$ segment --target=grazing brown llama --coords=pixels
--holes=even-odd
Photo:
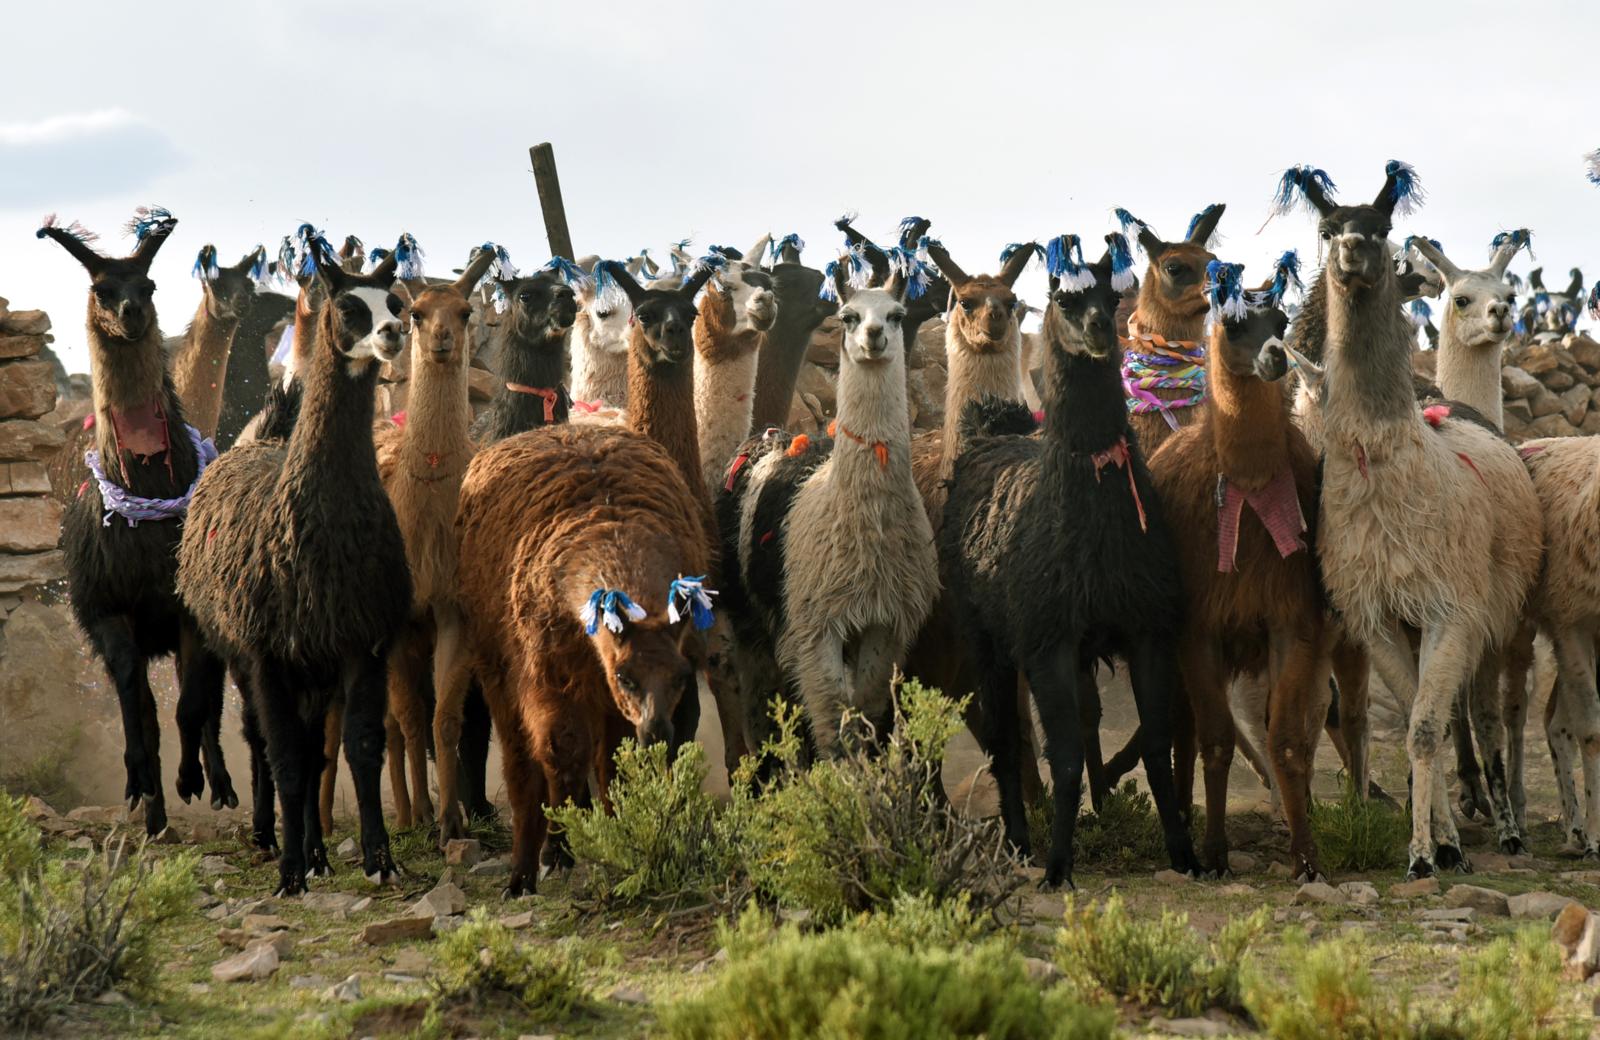
[[[191,423],[206,437],[214,437],[222,409],[231,353],[242,322],[254,301],[256,287],[265,276],[266,250],[260,245],[232,267],[219,267],[215,246],[205,245],[198,254],[193,271],[202,284],[202,298],[189,327],[172,350],[173,380]]]
[[[236,447],[209,469],[197,487],[179,554],[178,587],[211,642],[225,653],[242,683],[253,755],[264,749],[282,809],[283,839],[278,891],[286,896],[305,891],[306,876],[329,870],[318,807],[318,779],[323,770],[325,718],[331,704],[343,704],[343,738],[360,811],[363,871],[371,880],[386,880],[394,869],[380,803],[387,665],[391,643],[410,613],[411,585],[401,532],[380,481],[372,438],[374,395],[380,361],[394,358],[401,347],[399,301],[391,292],[393,265],[361,277],[344,272],[331,248],[321,242],[311,252],[320,289],[311,336],[301,345],[306,364],[297,372],[304,398],[290,437]]]
[[[701,497],[663,447],[636,433],[612,427],[557,425],[504,440],[477,453],[461,488],[459,594],[467,606],[465,647],[493,713],[514,820],[510,895],[535,892],[540,852],[548,832],[546,806],[589,801],[588,775],[594,770],[605,799],[616,745],[627,735],[644,742],[692,740],[698,708],[694,670],[703,665],[702,615],[692,623],[671,611],[680,578],[704,575],[708,562]]]
[[[1149,461],[1150,470],[1176,542],[1186,599],[1178,640],[1179,661],[1205,771],[1206,825],[1201,864],[1219,877],[1229,871],[1226,830],[1227,788],[1235,741],[1235,720],[1229,700],[1229,683],[1238,675],[1263,676],[1269,690],[1261,720],[1268,729],[1266,748],[1288,823],[1294,875],[1310,881],[1320,876],[1308,815],[1314,748],[1329,700],[1324,647],[1324,606],[1316,559],[1306,540],[1317,515],[1316,458],[1292,419],[1280,382],[1288,368],[1282,339],[1289,321],[1277,304],[1297,265],[1291,253],[1280,262],[1278,278],[1259,291],[1244,290],[1240,265],[1211,262],[1206,289],[1214,310],[1206,348],[1208,405],[1194,421],[1171,435]],[[1180,755],[1177,771],[1193,773],[1193,762]]]
[[[1370,205],[1334,204],[1326,174],[1300,166],[1283,176],[1279,199],[1287,204],[1300,194],[1315,208],[1328,257],[1322,273],[1327,351],[1319,398],[1324,444],[1324,465],[1317,544],[1327,591],[1348,630],[1366,646],[1384,682],[1410,710],[1407,748],[1412,770],[1412,832],[1408,873],[1417,877],[1466,864],[1437,757],[1457,691],[1475,676],[1485,657],[1512,637],[1542,557],[1543,525],[1533,485],[1513,448],[1483,427],[1447,416],[1434,425],[1423,417],[1414,395],[1410,354],[1415,331],[1401,309],[1400,287],[1386,243],[1395,211],[1406,212],[1419,192],[1410,166],[1392,160],[1383,187]],[[1408,624],[1421,630],[1420,666],[1406,633]],[[1495,823],[1503,841],[1516,827],[1508,812]]]
[[[104,257],[89,244],[95,237],[78,226],[58,227],[53,216],[46,219],[37,237],[54,239],[88,271],[91,281],[86,320],[94,405],[93,448],[84,455],[91,479],[84,481],[62,520],[62,536],[73,614],[116,689],[124,732],[125,797],[131,810],[144,803],[146,833],[159,834],[168,824],[161,785],[159,721],[148,675],[151,658],[175,654],[179,681],[177,720],[181,749],[176,791],[184,801],[201,794],[209,778],[214,808],[238,805],[219,745],[224,676],[222,663],[204,646],[193,617],[177,595],[175,553],[195,485],[216,452],[185,420],[182,405],[172,382],[154,304],[150,265],[178,222],[163,209],[142,209],[128,228],[138,241],[128,258]]]
[[[473,417],[467,387],[472,345],[468,326],[472,315],[470,294],[497,258],[493,246],[477,248],[456,282],[425,287],[414,296],[402,289],[410,324],[410,383],[405,416],[381,421],[375,436],[380,475],[402,532],[413,588],[412,615],[396,641],[390,662],[387,723],[390,784],[398,828],[433,824],[434,810],[428,787],[427,753],[433,732],[432,690],[444,684],[444,670],[458,657],[462,623],[456,599],[457,535],[455,521],[461,483],[476,447],[468,431]],[[409,766],[411,791],[405,778]]]

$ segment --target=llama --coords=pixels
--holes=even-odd
[[[931,529],[911,474],[903,335],[908,298],[925,292],[928,276],[907,252],[883,289],[855,288],[864,284],[870,267],[862,252],[854,251],[833,266],[831,282],[843,327],[836,440],[813,444],[800,436],[779,452],[776,437],[746,442],[732,463],[718,505],[727,585],[741,584],[735,601],[750,606],[738,629],[741,685],[753,727],[778,674],[799,697],[816,751],[826,756],[842,751],[841,726],[848,711],[883,733],[892,718],[890,679],[931,608],[939,588]]]
[[[778,314],[772,279],[756,262],[729,259],[717,266],[700,301],[693,332],[697,363],[694,373],[694,399],[703,483],[713,492],[721,484],[730,460],[750,433],[760,349]],[[765,240],[744,255],[760,257],[765,247]]]
[[[927,290],[917,297],[906,301],[906,316],[902,330],[908,350],[915,347],[919,330],[924,323],[944,311],[950,292],[950,285],[937,271],[929,271]],[[871,266],[871,276],[866,283],[870,288],[885,285],[892,273],[891,254],[854,228],[855,215],[847,214],[835,222],[835,227],[844,233],[848,248],[860,253]],[[909,216],[900,221],[898,230],[900,250],[907,253],[917,253],[932,223],[920,216]]]
[[[161,782],[159,721],[148,677],[151,658],[175,654],[180,691],[176,718],[181,748],[176,791],[185,802],[202,794],[209,780],[212,808],[238,805],[219,741],[224,677],[222,663],[205,647],[193,617],[176,594],[174,553],[196,483],[216,456],[214,446],[184,421],[183,408],[170,375],[154,302],[149,267],[178,222],[164,208],[146,206],[127,227],[137,244],[126,258],[105,257],[90,246],[95,237],[75,223],[63,228],[48,216],[36,235],[56,241],[88,271],[91,283],[86,321],[93,394],[92,448],[83,457],[91,475],[63,515],[62,536],[73,614],[117,691],[124,732],[125,797],[131,812],[143,802],[147,834],[159,835],[168,823]]]
[[[818,293],[824,282],[823,272],[801,264],[801,254],[804,244],[798,235],[791,234],[774,243],[775,261],[769,271],[777,313],[759,352],[751,419],[751,429],[780,428],[788,423],[795,387],[813,332],[835,309],[835,304]]]
[[[1278,198],[1283,211],[1300,195],[1316,210],[1329,257],[1321,273],[1327,353],[1319,398],[1325,457],[1317,543],[1326,588],[1348,631],[1365,645],[1380,676],[1410,712],[1407,747],[1412,769],[1412,823],[1408,875],[1421,877],[1449,867],[1468,868],[1436,759],[1457,690],[1477,674],[1484,658],[1511,637],[1541,562],[1542,523],[1533,486],[1514,449],[1478,425],[1445,416],[1434,426],[1425,420],[1415,400],[1410,363],[1412,329],[1400,307],[1400,289],[1386,241],[1395,212],[1409,212],[1419,195],[1416,175],[1409,165],[1391,160],[1383,187],[1370,205],[1336,205],[1331,199],[1332,184],[1321,171],[1299,166],[1284,174]],[[1495,822],[1502,843],[1516,838],[1516,820],[1505,810]],[[1421,666],[1405,632],[1408,624],[1421,630]]]
[[[1085,764],[1078,702],[1085,663],[1116,653],[1127,658],[1139,714],[1144,763],[1174,869],[1192,874],[1198,868],[1173,786],[1171,727],[1180,684],[1169,648],[1178,628],[1182,604],[1177,555],[1128,415],[1114,322],[1120,291],[1132,285],[1132,256],[1122,235],[1107,236],[1108,252],[1096,263],[1085,264],[1077,235],[1053,239],[1049,251],[1049,302],[1042,322],[1046,359],[1045,419],[1039,436],[985,435],[1009,415],[1025,430],[1023,406],[968,405],[968,442],[961,448],[939,536],[939,554],[961,629],[973,643],[1006,836],[1026,856],[1030,848],[1017,760],[1017,680],[1024,675],[1040,713],[1054,785],[1054,820],[1043,885],[1071,885],[1074,832]]]
[[[1219,877],[1229,871],[1225,828],[1228,776],[1234,752],[1235,722],[1228,695],[1230,679],[1243,675],[1263,677],[1270,692],[1254,722],[1268,727],[1265,746],[1289,828],[1294,875],[1308,881],[1321,877],[1307,816],[1315,740],[1327,709],[1323,600],[1316,560],[1305,539],[1316,517],[1316,459],[1303,435],[1292,424],[1288,401],[1278,384],[1288,370],[1282,339],[1289,321],[1277,304],[1294,280],[1298,262],[1292,253],[1280,260],[1277,276],[1259,291],[1243,290],[1240,265],[1211,262],[1205,287],[1213,308],[1205,354],[1208,405],[1193,422],[1174,432],[1150,458],[1149,468],[1176,543],[1186,597],[1178,640],[1179,663],[1205,768],[1206,830],[1201,862]],[[1179,771],[1193,773],[1193,762],[1180,756]]]
[[[594,289],[592,282],[581,288],[577,296],[578,308],[571,339],[572,367],[571,395],[576,408],[586,411],[593,410],[624,409],[627,403],[627,336],[633,312],[624,295],[610,294],[603,296]]]
[[[234,664],[248,707],[254,754],[264,742],[272,782],[282,805],[283,839],[278,894],[303,893],[307,875],[329,870],[318,808],[318,778],[323,770],[325,719],[330,703],[342,703],[344,744],[360,810],[363,871],[371,880],[384,881],[395,871],[380,805],[387,662],[390,644],[410,613],[411,587],[403,538],[379,477],[372,436],[374,398],[379,362],[397,356],[402,340],[392,263],[369,275],[348,275],[324,241],[310,251],[320,291],[311,336],[302,337],[302,407],[288,440],[236,447],[209,469],[196,488],[178,559],[178,587],[208,636]]]
[[[565,383],[569,361],[569,338],[577,313],[575,286],[584,284],[586,276],[567,259],[556,258],[532,276],[520,276],[509,266],[495,281],[494,306],[503,313],[494,338],[497,370],[504,383],[496,391],[489,408],[474,424],[473,434],[480,444],[490,444],[520,432],[548,424],[566,422],[572,404]]]
[[[1134,428],[1145,451],[1153,454],[1169,434],[1194,419],[1205,398],[1203,337],[1209,305],[1202,290],[1208,263],[1215,258],[1208,248],[1226,207],[1215,203],[1194,216],[1182,241],[1165,242],[1146,224],[1122,208],[1116,211],[1125,233],[1132,234],[1149,261],[1132,314],[1128,317],[1123,359],[1124,381]]]
[[[413,588],[412,615],[394,644],[389,670],[389,771],[398,828],[432,824],[434,812],[428,789],[427,751],[432,733],[432,689],[444,685],[445,671],[458,656],[462,622],[456,599],[457,536],[455,522],[460,485],[475,448],[469,432],[472,416],[467,390],[472,345],[468,326],[472,312],[470,297],[475,286],[498,260],[496,247],[488,244],[475,250],[460,277],[453,283],[424,288],[414,297],[398,282],[411,324],[410,390],[403,424],[383,422],[375,437],[379,472],[402,532]],[[407,791],[407,765],[415,794]]]
[[[188,329],[175,347],[171,344],[174,383],[187,415],[204,437],[215,437],[221,411],[231,352],[243,319],[255,297],[255,289],[265,276],[266,250],[259,245],[234,266],[225,268],[218,266],[216,248],[208,244],[199,251],[192,273],[202,282],[202,298]]]

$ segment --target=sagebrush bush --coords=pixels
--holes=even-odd
[[[1248,950],[1267,926],[1266,910],[1226,923],[1213,939],[1206,939],[1188,925],[1187,915],[1164,910],[1157,919],[1139,920],[1130,915],[1119,894],[1113,893],[1102,905],[1079,905],[1075,899],[1068,899],[1064,926],[1057,934],[1056,960],[1066,973],[1118,999],[1194,1017],[1213,1007],[1233,1011],[1241,1009],[1241,973]]]
[[[710,989],[667,1008],[662,1020],[668,1035],[683,1040],[808,1040],[820,1036],[844,1040],[896,1037],[936,1040],[983,1037],[992,1040],[1097,1040],[1111,1037],[1116,1015],[1111,1008],[1084,1004],[1067,985],[1044,987],[1029,978],[1022,954],[998,938],[968,945],[903,945],[878,932],[849,926],[815,934],[803,934],[792,924],[774,931],[768,918],[751,909],[724,935],[730,960]]]
[[[1301,933],[1293,932],[1271,964],[1252,963],[1244,975],[1244,1005],[1266,1033],[1277,1040],[1574,1040],[1589,1035],[1588,1025],[1580,1015],[1561,1009],[1561,957],[1544,928],[1529,927],[1512,937],[1503,937],[1462,959],[1458,988],[1439,1006],[1424,1006],[1405,985],[1375,982],[1368,969],[1374,952],[1360,936],[1347,936],[1310,945]]]
[[[158,943],[167,925],[191,909],[197,887],[194,879],[200,854],[194,850],[159,859],[143,847],[131,848],[126,839],[109,838],[102,850],[72,864],[46,862],[40,855],[40,834],[23,816],[20,802],[0,796],[0,862],[6,881],[0,885],[0,1025],[25,1029],[37,1025],[74,1002],[88,1000],[115,986],[138,993],[151,990],[159,970]]]
[[[1089,866],[1115,872],[1155,864],[1165,865],[1169,859],[1161,826],[1150,797],[1130,778],[1122,786],[1107,793],[1099,810],[1081,814],[1077,822],[1074,838],[1074,862],[1077,867]],[[1047,786],[1039,799],[1027,806],[1030,840],[1035,850],[1050,848],[1054,811],[1052,792]]]
[[[564,831],[574,858],[588,865],[583,890],[588,896],[609,904],[669,902],[727,894],[728,886],[739,887],[736,850],[730,828],[716,800],[703,789],[708,770],[704,747],[692,741],[683,745],[673,759],[666,744],[643,747],[627,739],[616,753],[616,770],[608,792],[615,812],[607,813],[602,805],[584,809],[570,805],[550,811],[551,820]]]
[[[1403,866],[1410,833],[1409,818],[1404,812],[1373,799],[1362,799],[1352,786],[1348,786],[1342,798],[1335,802],[1313,802],[1310,813],[1310,822],[1314,839],[1324,868],[1336,871],[1371,871]]]
[[[969,899],[965,894],[939,902],[927,894],[903,894],[896,897],[885,910],[861,914],[851,925],[864,937],[885,941],[906,949],[938,947],[951,948],[975,942],[992,927],[992,919],[976,917],[972,912]]]
[[[964,816],[943,797],[940,770],[949,740],[962,729],[962,705],[909,680],[895,690],[895,727],[880,749],[859,748],[801,770],[795,712],[778,712],[779,737],[764,750],[780,763],[779,777],[758,796],[736,794],[732,810],[741,849],[755,888],[785,907],[808,910],[823,922],[837,922],[852,914],[888,906],[901,894],[921,894],[938,901],[966,895],[976,913],[990,912],[1009,898],[1024,881],[998,819],[976,820]]]
[[[511,929],[490,917],[484,907],[475,908],[462,926],[448,934],[437,944],[434,1006],[483,1008],[507,1000],[541,1021],[557,1021],[570,1015],[584,1000],[578,963],[561,949],[520,944]]]

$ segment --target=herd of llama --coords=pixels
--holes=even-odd
[[[809,761],[872,747],[894,726],[898,675],[968,700],[967,723],[992,763],[1006,839],[1030,857],[1026,802],[1050,779],[1054,810],[1043,884],[1072,885],[1074,828],[1086,780],[1094,802],[1141,763],[1175,871],[1226,874],[1228,773],[1238,750],[1274,790],[1297,878],[1324,875],[1309,822],[1313,758],[1326,730],[1360,796],[1371,790],[1367,701],[1373,673],[1406,712],[1411,801],[1408,875],[1467,868],[1450,789],[1450,761],[1483,777],[1474,796],[1505,852],[1525,847],[1526,662],[1536,636],[1553,646],[1557,677],[1545,722],[1570,849],[1600,857],[1600,554],[1600,438],[1555,436],[1514,445],[1504,434],[1502,354],[1534,322],[1576,322],[1581,287],[1520,302],[1507,264],[1532,241],[1526,229],[1494,235],[1486,268],[1393,226],[1423,199],[1416,170],[1391,160],[1368,201],[1342,199],[1324,170],[1296,165],[1275,186],[1272,216],[1303,210],[1315,221],[1320,269],[1304,278],[1293,250],[1252,278],[1213,249],[1224,206],[1206,206],[1174,240],[1122,208],[1105,232],[1054,235],[1009,246],[993,265],[953,256],[915,216],[884,246],[840,219],[845,247],[821,269],[806,266],[797,234],[656,261],[556,258],[528,273],[487,241],[448,280],[424,276],[422,247],[407,234],[390,250],[335,245],[311,224],[226,268],[207,244],[194,264],[205,295],[190,331],[171,346],[160,331],[149,268],[179,222],[159,206],[135,213],[128,256],[103,253],[88,230],[47,218],[40,229],[86,268],[93,410],[76,447],[86,475],[62,522],[73,612],[117,691],[125,736],[126,798],[153,835],[167,827],[151,660],[176,655],[179,798],[239,805],[219,738],[228,679],[238,689],[250,762],[254,844],[277,855],[280,894],[297,894],[329,864],[325,843],[340,744],[355,788],[363,872],[377,882],[395,873],[382,798],[386,759],[394,824],[462,838],[470,816],[492,814],[485,763],[497,738],[514,834],[509,893],[533,893],[543,870],[571,862],[547,809],[607,797],[620,742],[685,744],[713,706],[730,766],[769,738],[776,697],[799,708]],[[242,408],[219,389],[251,295],[273,280],[296,291],[275,371]],[[822,430],[785,432],[812,334],[827,320],[839,329],[836,395]],[[943,317],[946,377],[942,426],[916,429],[907,373],[921,324]],[[1139,722],[1128,746],[1102,753],[1100,680],[1124,668]],[[1416,377],[1417,300],[1438,297],[1436,383]],[[1025,334],[1017,278],[1036,263],[1049,279],[1038,331]],[[492,393],[474,409],[474,343],[490,311]],[[380,408],[379,375],[398,363],[409,373],[405,411]],[[1189,828],[1198,757],[1206,811],[1197,846]]]

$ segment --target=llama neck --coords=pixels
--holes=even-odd
[[[418,337],[413,337],[406,421],[401,434],[402,451],[413,460],[422,460],[416,471],[442,470],[448,472],[464,470],[471,450],[469,431],[472,415],[468,393],[468,368],[465,354],[443,363],[431,360]]]
[[[135,472],[151,467],[129,465],[134,456],[158,456],[163,440],[170,452],[167,465],[158,467],[165,475],[171,468],[172,486],[186,486],[194,472],[194,453],[184,428],[184,414],[167,370],[164,337],[154,324],[139,342],[109,338],[98,329],[91,317],[86,326],[91,360],[91,382],[95,418],[94,443],[109,478],[135,490],[149,481],[136,479]]]
[[[1009,401],[1023,401],[1020,327],[1014,325],[1005,343],[999,348],[974,346],[960,327],[958,317],[946,327],[947,380],[942,438],[941,479],[950,479],[958,451],[960,417],[965,405],[987,396]]]
[[[851,359],[848,345],[841,352],[837,400],[834,458],[842,460],[835,465],[853,464],[879,471],[887,469],[897,476],[903,467],[906,479],[910,479],[910,427],[903,352],[895,352],[889,360],[862,363]],[[882,445],[887,453],[887,466],[878,458],[877,445]]]
[[[597,335],[590,313],[581,310],[575,321],[572,337],[572,394],[575,399],[588,402],[601,402],[614,407],[626,406],[627,386],[627,351],[607,351],[597,341]]]
[[[642,329],[636,324],[630,336],[627,424],[630,428],[661,445],[673,459],[692,489],[703,495],[705,490],[695,413],[694,367],[689,357],[678,363],[659,363],[650,359],[652,349],[645,343]]]
[[[1326,270],[1326,371],[1322,412],[1330,451],[1336,441],[1351,445],[1383,438],[1385,432],[1420,425],[1422,420],[1415,401],[1411,362],[1412,325],[1400,312],[1396,282],[1391,274],[1372,289],[1346,289]]]
[[[702,305],[694,326],[694,339],[697,357],[694,390],[697,430],[703,472],[707,481],[713,481],[749,434],[759,353],[765,335],[753,330],[734,332],[731,328],[732,306],[721,307],[709,305],[709,298]]]
[[[807,291],[802,293],[792,291],[794,283],[781,276],[784,266],[780,264],[773,275],[778,285],[778,315],[760,350],[752,414],[752,427],[760,429],[768,426],[783,427],[787,424],[801,365],[815,329],[825,320],[826,313],[816,302],[816,282],[802,282]]]
[[[177,392],[184,402],[190,422],[206,436],[214,435],[222,406],[223,392],[232,346],[240,325],[239,316],[221,317],[212,314],[205,294],[173,360],[173,377]]]
[[[349,361],[325,341],[326,330],[319,325],[317,341],[309,354],[309,371],[302,374],[303,396],[300,412],[287,445],[287,455],[278,486],[292,497],[317,493],[317,488],[349,488],[364,481],[379,483],[372,430],[375,390],[379,368],[376,360]],[[354,377],[346,372],[346,365],[361,364],[365,369]]]
[[[1046,357],[1043,436],[1047,449],[1059,465],[1069,457],[1100,452],[1113,447],[1123,438],[1132,438],[1120,373],[1120,354],[1114,351],[1106,358],[1098,359],[1068,350],[1056,343],[1047,343],[1048,353]]]
[[[1497,428],[1504,429],[1503,400],[1501,373],[1505,340],[1472,345],[1462,342],[1460,327],[1453,307],[1447,307],[1443,324],[1440,330],[1437,357],[1436,380],[1445,397],[1474,408],[1493,421]]]
[[[1208,352],[1207,384],[1211,402],[1201,421],[1209,426],[1222,475],[1248,488],[1264,486],[1288,464],[1289,407],[1281,387],[1276,383],[1265,382],[1253,374],[1238,374],[1222,358],[1229,351],[1225,331],[1220,326],[1215,330]]]
[[[1205,337],[1206,310],[1202,309],[1198,313],[1190,314],[1172,308],[1161,297],[1154,278],[1147,273],[1141,288],[1132,322],[1140,331],[1157,334],[1169,340],[1202,341]]]
[[[495,389],[486,436],[489,443],[548,424],[565,423],[568,419],[569,406],[564,384],[568,362],[568,341],[566,331],[530,340],[513,338],[509,333],[500,342],[499,356],[502,385]],[[556,398],[548,413],[545,396],[507,387],[507,383],[556,392]]]

